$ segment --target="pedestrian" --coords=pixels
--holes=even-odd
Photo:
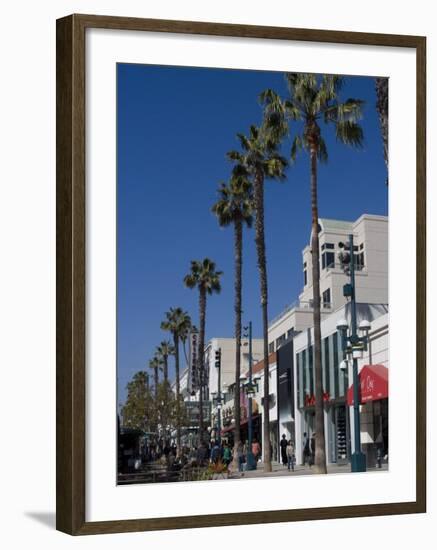
[[[254,441],[252,443],[252,453],[254,456],[256,462],[260,459],[261,455],[261,447],[259,443],[255,438]]]
[[[314,431],[313,433],[310,440],[310,466],[314,465],[315,461],[315,438],[316,434]]]
[[[232,459],[232,452],[230,446],[225,442],[223,450],[223,461],[226,466],[227,466],[231,463]]]
[[[245,455],[244,454],[244,449],[243,442],[239,441],[237,446],[237,450],[238,466],[239,472],[242,472],[244,468]]]
[[[199,466],[203,466],[204,465],[206,460],[207,460],[207,449],[204,443],[202,442],[201,442],[197,450],[197,462]]]
[[[307,460],[310,466],[310,457],[311,453],[310,448],[310,440],[307,434],[307,432],[304,432],[303,437],[303,465],[305,466]]]
[[[221,449],[218,443],[218,441],[215,441],[213,446],[211,450],[211,462],[215,464],[220,460],[221,456]]]
[[[282,463],[284,467],[286,466],[288,462],[287,453],[287,448],[288,444],[285,433],[283,434],[280,442],[281,456]]]
[[[295,459],[295,448],[294,443],[290,440],[289,440],[286,448],[286,452],[288,469],[294,471]]]

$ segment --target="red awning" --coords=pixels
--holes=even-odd
[[[360,386],[360,403],[364,404],[368,402],[388,398],[388,370],[385,366],[378,364],[374,365],[364,365],[359,374]],[[354,405],[353,390],[353,384],[348,388],[347,399],[348,405]]]
[[[229,426],[224,428],[221,430],[221,434],[223,435],[228,432],[233,431],[235,428],[235,424],[233,424]],[[242,427],[248,424],[248,419],[247,419],[240,421],[240,427]],[[259,414],[254,414],[252,417],[252,421],[254,421],[258,418]]]

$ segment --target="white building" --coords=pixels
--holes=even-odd
[[[388,450],[388,371],[389,359],[388,350],[389,326],[387,306],[382,304],[357,304],[357,321],[358,325],[363,319],[370,322],[371,327],[368,334],[369,344],[362,357],[358,360],[361,388],[361,399],[366,401],[360,406],[362,451],[367,455],[369,465],[374,465],[378,448],[384,449],[384,456]],[[349,304],[334,312],[321,323],[323,384],[325,399],[325,434],[327,463],[347,463],[354,448],[353,399],[352,387],[353,377],[351,360],[347,361],[347,368],[343,369],[345,356],[342,351],[341,336],[337,329],[337,324],[340,319],[346,319],[350,325],[350,309]],[[313,328],[300,334],[294,338],[294,366],[295,438],[298,450],[302,451],[303,436],[305,432],[310,436],[315,430],[314,383],[314,372],[312,360],[313,338]],[[302,463],[302,452],[298,452],[297,462]]]
[[[388,303],[388,217],[364,214],[354,222],[325,219],[319,219],[321,313],[322,319],[345,304],[347,300],[343,295],[343,285],[349,281],[342,269],[338,261],[339,243],[348,241],[349,234],[353,234],[356,271],[356,301],[362,303]],[[279,346],[295,334],[311,327],[313,322],[312,301],[313,290],[312,283],[312,260],[310,244],[303,249],[303,289],[297,301],[293,303],[271,321],[269,327],[269,353],[276,351]]]
[[[205,350],[205,368],[208,372],[208,398],[212,405],[211,420],[212,436],[216,437],[219,426],[224,427],[229,433],[233,418],[235,389],[236,353],[236,342],[234,338],[213,338],[207,344]],[[249,369],[249,351],[247,339],[243,338],[241,347],[240,372],[243,373]],[[252,357],[255,364],[262,357],[263,349],[262,339],[252,339]],[[220,370],[215,366],[216,358],[216,353],[219,349],[221,353],[221,362]],[[219,392],[222,394],[222,403],[218,404],[215,398]],[[244,409],[244,402],[241,407]]]
[[[336,329],[338,318],[349,315],[348,299],[343,294],[343,286],[350,281],[339,264],[338,255],[341,249],[339,243],[346,243],[352,233],[354,242],[356,300],[358,304],[359,319],[364,318],[372,323],[370,353],[360,361],[360,366],[380,364],[387,369],[388,362],[388,217],[364,214],[354,222],[324,219],[319,219],[322,352],[323,373],[326,396],[325,428],[328,462],[338,462],[349,459],[351,449],[347,447],[353,433],[351,426],[347,393],[352,377],[340,369],[342,359],[341,340]],[[303,289],[298,299],[270,322],[269,333],[270,436],[274,458],[279,458],[278,442],[282,434],[296,440],[297,450],[301,444],[304,432],[311,434],[314,430],[314,397],[312,357],[313,320],[312,299],[312,259],[309,245],[303,251]],[[362,406],[361,426],[363,447],[369,460],[373,460],[376,444],[387,438],[388,408],[386,398]],[[260,406],[263,395],[263,363],[253,368],[261,377],[256,401]],[[375,429],[377,422],[385,431]],[[384,448],[388,445],[382,441]]]
[[[218,380],[218,370],[215,366],[215,357],[216,351],[221,350],[221,367],[220,372],[221,384],[220,391],[222,391],[231,385],[235,383],[236,355],[236,343],[235,338],[213,338],[207,344],[205,348],[205,370],[209,372],[208,379],[208,392],[209,400],[212,400],[212,394],[219,391]],[[249,353],[246,339],[242,339],[240,366],[242,374],[249,368]],[[261,359],[263,352],[262,339],[253,339],[252,344],[252,354],[254,363]]]

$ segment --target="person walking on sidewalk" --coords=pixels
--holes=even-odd
[[[310,468],[315,462],[315,438],[316,434],[314,431],[313,433],[310,440]]]
[[[245,456],[243,443],[241,441],[238,443],[237,450],[238,464],[239,472],[243,472],[244,466]]]
[[[288,462],[287,455],[287,448],[288,444],[285,433],[283,434],[280,442],[281,456],[282,463],[284,467],[286,466]]]
[[[254,456],[256,462],[258,462],[259,459],[261,455],[261,447],[259,442],[255,439],[254,439],[252,443],[252,453]]]
[[[303,437],[303,465],[305,466],[306,462],[308,461],[309,466],[310,464],[310,458],[311,454],[310,447],[310,439],[307,434],[307,432],[304,432]]]
[[[232,460],[232,452],[230,446],[225,441],[223,449],[223,461],[226,466],[229,466]]]
[[[287,462],[288,466],[288,470],[290,470],[294,471],[295,459],[295,447],[291,439],[290,441],[289,439],[286,449]]]

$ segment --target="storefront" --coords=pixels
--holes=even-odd
[[[338,333],[333,332],[322,339],[323,402],[324,400],[326,456],[328,464],[347,464],[350,459],[350,441],[349,418],[346,395],[348,387],[348,372],[339,368],[342,356],[340,352],[341,346]],[[313,354],[313,346],[309,335],[300,335],[302,343],[298,342],[300,349],[295,355],[296,365],[296,400],[297,406],[296,431],[298,435],[296,443],[299,450],[298,460],[303,460],[302,453],[306,433],[310,437],[315,431],[315,388]]]
[[[389,448],[388,437],[388,369],[382,364],[375,365],[364,365],[359,373],[360,393],[360,404],[361,436],[362,450],[366,454],[368,467],[374,467],[377,462],[378,453],[383,457],[388,457]],[[353,396],[353,385],[351,385],[347,394],[348,404],[352,407],[354,403]]]
[[[226,441],[229,445],[234,446],[235,418],[235,410],[233,404],[225,406],[222,412],[222,423],[223,427],[221,433],[222,441]],[[248,441],[249,421],[249,400],[247,396],[244,392],[240,392],[240,438],[242,442]],[[259,411],[259,407],[256,400],[252,398],[252,441],[256,441],[261,442],[262,438],[261,430],[262,422],[262,416]]]
[[[284,434],[286,439],[295,442],[295,411],[294,388],[294,354],[293,339],[280,346],[277,352],[277,385],[278,407],[278,430],[275,438],[277,449],[275,459],[280,460],[280,451],[278,443]]]

